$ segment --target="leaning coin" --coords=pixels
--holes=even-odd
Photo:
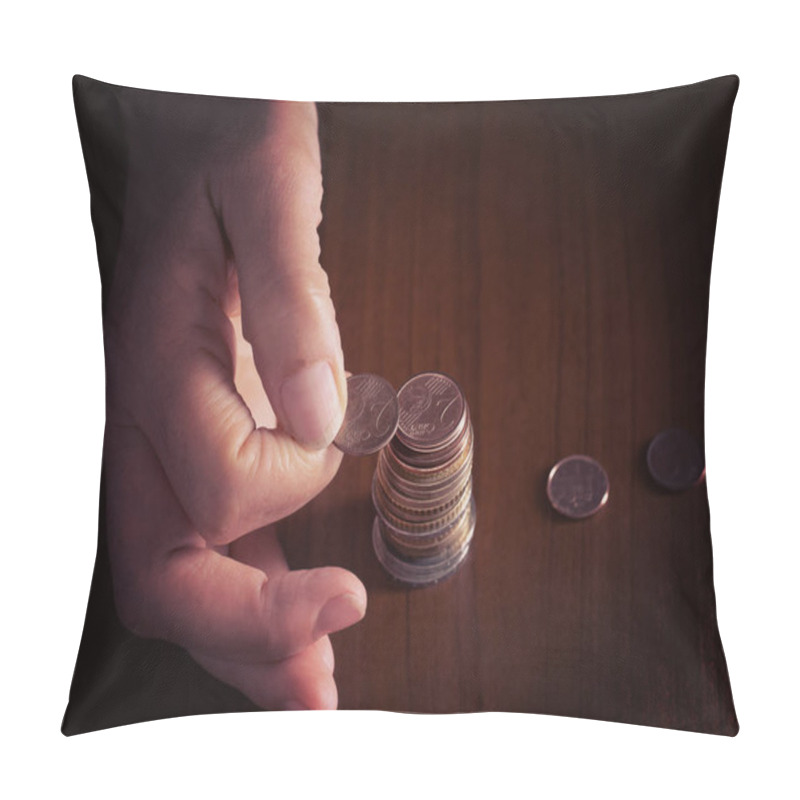
[[[345,453],[351,455],[366,455],[376,452],[385,446],[393,437],[398,426],[399,412],[397,395],[391,384],[382,377],[372,374],[357,374],[347,378],[348,401],[342,426],[334,440],[334,444]]]
[[[595,513],[605,505],[609,496],[609,482],[606,472],[598,462],[586,455],[574,455],[562,459],[551,469],[547,483],[547,493],[549,501],[555,510],[570,518],[585,518]]]
[[[699,445],[692,435],[682,429],[672,427],[657,434],[651,442],[647,451],[647,465],[652,478],[662,487],[672,491],[680,491],[685,490],[701,482],[705,474],[704,456]]]

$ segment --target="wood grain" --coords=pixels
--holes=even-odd
[[[406,589],[390,582],[372,553],[370,483],[376,458],[347,458],[333,484],[308,507],[279,526],[292,566],[341,565],[361,576],[370,596],[365,621],[334,637],[341,708],[425,712],[500,710],[570,715],[732,734],[738,729],[716,623],[706,486],[675,495],[659,490],[647,475],[643,451],[663,427],[683,426],[702,442],[705,347],[711,251],[734,86],[712,82],[665,93],[574,101],[443,104],[328,104],[319,107],[325,194],[321,232],[323,264],[329,274],[349,370],[381,373],[397,387],[416,372],[438,369],[456,377],[468,397],[476,436],[474,485],[479,520],[470,558],[454,577],[432,588]],[[610,502],[598,515],[578,523],[560,518],[547,504],[544,481],[553,462],[570,453],[587,453],[603,463],[611,480]]]
[[[350,371],[381,373],[397,387],[419,371],[440,370],[452,375],[466,392],[475,432],[474,490],[478,523],[470,556],[454,576],[433,588],[407,589],[390,581],[372,552],[370,484],[377,457],[346,458],[336,479],[313,502],[278,526],[290,564],[296,568],[338,564],[358,574],[370,594],[366,619],[333,637],[340,708],[418,712],[515,711],[578,716],[733,735],[739,730],[716,620],[708,502],[705,484],[678,495],[658,489],[645,470],[645,448],[654,435],[665,427],[682,426],[703,442],[703,398],[709,279],[719,193],[737,78],[729,77],[677,89],[619,97],[523,102],[438,104],[326,104],[318,107],[325,196],[321,243]],[[105,494],[101,486],[98,554],[81,645],[62,731],[68,734],[177,715],[256,709],[236,690],[215,680],[176,645],[137,637],[123,628],[115,613],[106,542]],[[113,269],[124,191],[124,140],[115,94],[137,91],[91,82],[91,96],[103,125],[82,125],[104,291]],[[610,502],[596,516],[576,522],[557,516],[546,500],[545,479],[553,463],[574,452],[591,455],[603,464],[610,478]]]

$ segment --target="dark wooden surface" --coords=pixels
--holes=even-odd
[[[320,105],[320,128],[325,192],[321,258],[329,274],[349,370],[381,373],[397,387],[418,371],[441,370],[456,378],[468,397],[476,435],[474,478],[478,525],[469,559],[454,577],[432,588],[404,589],[388,579],[371,551],[370,482],[377,458],[347,458],[333,484],[310,505],[279,527],[292,566],[342,565],[360,575],[370,595],[367,616],[357,627],[333,636],[341,708],[427,712],[505,710],[581,716],[731,734],[737,727],[715,615],[706,486],[675,495],[658,490],[647,474],[643,453],[651,437],[667,426],[682,426],[702,440],[705,344],[711,251],[734,83],[730,80],[664,93],[571,102],[413,105]],[[550,510],[545,493],[546,476],[554,461],[573,453],[587,453],[604,464],[611,481],[608,507],[586,521],[567,521]]]
[[[325,191],[321,240],[349,370],[379,372],[398,386],[418,371],[441,370],[455,377],[467,395],[475,431],[474,491],[477,503],[477,528],[470,557],[457,574],[434,588],[406,589],[390,581],[372,553],[370,483],[377,458],[347,458],[332,484],[307,507],[278,526],[291,566],[342,565],[362,577],[370,597],[364,621],[333,637],[340,708],[426,712],[497,710],[571,715],[728,734],[738,730],[715,614],[706,486],[675,495],[657,489],[645,470],[644,451],[652,436],[665,427],[681,425],[702,441],[707,302],[713,237],[731,108],[739,81],[727,78],[672,90],[625,97],[519,103],[412,105],[320,105],[320,133]],[[180,647],[127,633],[114,613],[101,491],[98,558],[63,731],[69,734],[168,716],[256,709],[242,694],[207,675]],[[552,463],[571,453],[587,453],[602,462],[610,476],[610,503],[595,517],[577,522],[559,518],[546,502],[545,480]],[[113,179],[120,159],[89,147],[86,165],[104,180],[92,213],[105,213],[98,253],[106,278],[113,262],[122,182]]]

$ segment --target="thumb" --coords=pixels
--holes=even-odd
[[[342,424],[346,402],[346,384],[340,338],[327,277],[319,262],[320,250],[317,228],[321,220],[322,180],[315,105],[277,102],[270,105],[266,134],[251,151],[223,192],[221,205],[224,223],[238,273],[244,335],[252,345],[255,364],[278,421],[300,444],[312,450],[328,447]]]

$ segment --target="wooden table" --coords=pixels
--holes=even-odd
[[[372,552],[370,484],[377,457],[346,458],[333,483],[309,505],[278,526],[292,567],[339,565],[355,572],[367,586],[370,606],[362,623],[333,636],[340,708],[432,712],[498,710],[570,715],[732,734],[738,730],[715,615],[706,485],[675,494],[658,489],[646,470],[644,452],[653,435],[666,427],[681,426],[703,441],[704,362],[711,252],[734,82],[685,89],[621,98],[526,103],[321,105],[319,115],[325,194],[321,242],[350,371],[381,373],[397,387],[417,372],[441,370],[458,380],[469,402],[475,434],[474,488],[478,522],[470,556],[454,576],[434,587],[406,589],[390,581]],[[135,638],[121,627],[114,610],[103,534],[73,687],[76,709],[64,728],[69,733],[168,715],[254,709],[242,695],[205,674],[179,647]],[[600,460],[610,477],[610,501],[598,514],[581,522],[561,518],[548,506],[545,477],[554,462],[578,452]]]
[[[385,574],[372,552],[370,483],[377,458],[346,458],[336,480],[313,503],[279,527],[292,566],[340,565],[354,571],[366,584],[370,605],[364,622],[333,637],[341,708],[439,712],[490,710],[527,711],[703,729],[733,729],[728,694],[714,680],[726,671],[714,617],[706,485],[677,495],[658,490],[646,470],[644,452],[651,438],[664,427],[683,426],[702,442],[704,369],[709,269],[721,161],[710,139],[690,154],[698,169],[676,172],[673,183],[656,180],[672,173],[659,154],[660,130],[626,130],[616,118],[621,100],[604,99],[578,113],[570,103],[320,105],[320,128],[325,192],[321,255],[332,285],[348,370],[382,374],[397,387],[415,373],[436,369],[457,378],[469,401],[475,432],[474,492],[477,504],[477,529],[469,559],[454,577],[431,588],[402,589]],[[608,507],[585,521],[568,521],[551,510],[545,494],[546,476],[558,458],[584,452],[601,461],[611,478]],[[700,215],[681,214],[697,205]]]

